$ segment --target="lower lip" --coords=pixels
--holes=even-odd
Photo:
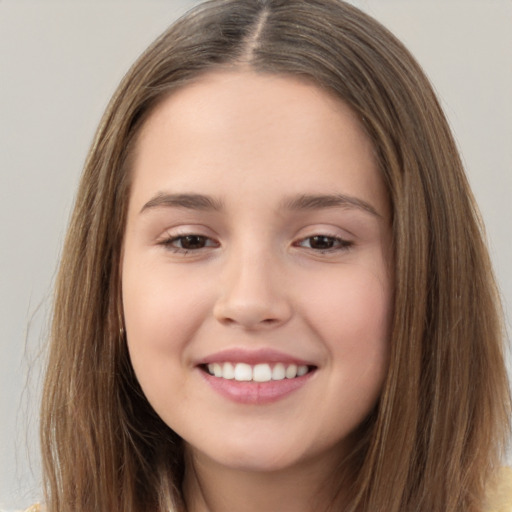
[[[311,371],[305,375],[291,379],[285,379],[276,381],[258,382],[237,381],[215,377],[204,371],[200,370],[203,377],[212,388],[221,395],[237,403],[246,404],[260,405],[272,403],[280,400],[303,387],[311,378],[315,371]]]

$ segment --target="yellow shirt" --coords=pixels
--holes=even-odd
[[[499,474],[496,484],[489,491],[486,502],[485,512],[512,512],[512,469],[507,467],[502,469]],[[24,512],[43,512],[40,505],[35,504]]]
[[[501,469],[496,484],[490,489],[487,497],[486,512],[512,512],[512,468],[506,467]]]

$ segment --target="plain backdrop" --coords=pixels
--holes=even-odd
[[[122,75],[140,52],[178,16],[197,1],[177,0],[100,1],[96,0],[0,0],[0,352],[0,508],[24,507],[41,497],[37,440],[38,403],[52,286],[60,250],[82,165],[99,118]],[[421,63],[434,84],[452,126],[487,227],[490,247],[507,314],[507,324],[510,333],[512,300],[512,0],[353,0],[354,4],[372,14],[400,37]]]

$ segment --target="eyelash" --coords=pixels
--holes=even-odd
[[[310,241],[310,246],[306,248],[312,251],[321,253],[322,254],[336,252],[340,252],[349,250],[353,245],[353,243],[339,237],[326,234],[318,234],[306,237],[293,244],[296,247],[304,247],[303,243],[306,241]],[[325,248],[317,248],[311,247],[311,241],[315,239],[322,239],[332,246]]]
[[[192,233],[174,236],[170,236],[158,243],[174,253],[185,255],[191,252],[197,252],[209,248],[218,248],[220,244],[209,237]],[[317,253],[323,254],[347,251],[353,246],[353,243],[339,237],[325,234],[316,234],[301,239],[293,243],[293,247],[302,247]],[[201,245],[201,247],[189,248],[183,247],[183,242],[187,239],[193,239]],[[313,239],[319,242],[321,238],[324,242],[331,247],[317,248],[311,246]],[[304,245],[305,241],[309,241],[309,247]],[[175,243],[179,243],[181,247],[176,246]]]
[[[173,252],[178,253],[185,255],[190,252],[194,252],[202,250],[206,248],[213,247],[217,247],[220,245],[209,237],[202,235],[191,233],[187,234],[174,236],[170,236],[158,243],[167,249]],[[182,244],[187,239],[195,239],[205,243],[206,244],[201,247],[192,248],[178,247],[174,245],[178,242]],[[208,245],[209,241],[214,243]]]

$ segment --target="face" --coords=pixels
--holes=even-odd
[[[340,101],[314,85],[289,77],[243,72],[209,73],[168,97],[146,121],[137,143],[122,262],[123,305],[128,346],[135,373],[149,402],[164,421],[184,439],[189,453],[228,468],[261,471],[281,470],[308,461],[342,457],[350,447],[350,436],[368,415],[378,399],[387,367],[390,308],[390,216],[386,193],[378,171],[371,145],[354,113]]]

